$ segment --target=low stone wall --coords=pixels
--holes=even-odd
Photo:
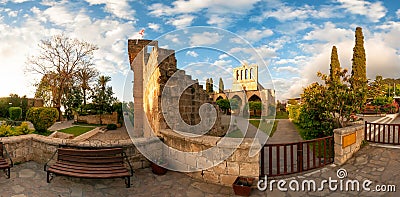
[[[353,154],[359,150],[364,139],[364,131],[365,125],[355,125],[353,126],[347,127],[334,130],[334,139],[335,143],[334,146],[335,156],[334,163],[338,165],[344,164],[347,160],[353,156]]]
[[[141,138],[135,139],[135,146],[131,140],[120,140],[104,142],[98,141],[90,141],[78,142],[73,140],[67,139],[52,138],[35,134],[28,134],[30,135],[17,136],[0,138],[9,152],[10,156],[15,163],[20,163],[30,161],[34,161],[43,164],[48,161],[59,146],[73,146],[85,148],[86,147],[96,147],[100,148],[113,147],[123,147],[126,154],[127,154],[128,158],[134,169],[137,169],[149,166],[149,162],[138,150],[136,146],[142,146],[148,150],[157,150],[161,149],[161,143],[155,139]]]
[[[240,146],[236,148],[233,143],[243,139],[235,138],[224,138],[223,143],[220,137],[207,136],[193,137],[185,137],[171,130],[167,129],[161,131],[165,143],[169,148],[163,151],[170,165],[189,171],[194,168],[201,169],[203,166],[216,165],[208,169],[196,172],[187,172],[188,175],[194,178],[207,182],[230,186],[238,176],[244,176],[258,178],[259,174],[259,152],[252,157],[249,156],[249,152],[250,148],[259,148],[261,144],[252,145],[252,139],[244,139]],[[207,150],[215,146],[217,150],[216,154],[210,154],[206,152],[200,153],[201,150]],[[229,155],[233,150],[233,154],[219,164],[218,161],[225,154]],[[194,155],[189,154],[185,156],[182,154],[178,154],[173,149],[185,152],[194,152]]]
[[[80,116],[76,114],[74,118],[74,120],[75,122],[91,124],[118,124],[118,113],[116,112],[111,113],[113,114],[92,115]]]

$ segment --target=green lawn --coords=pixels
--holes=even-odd
[[[238,129],[233,131],[232,131],[226,135],[226,137],[237,138],[243,138],[243,136],[242,132]]]
[[[104,126],[104,123],[103,125],[99,124],[93,124],[79,123],[73,123],[73,125],[83,126],[87,126],[94,127]]]
[[[47,130],[46,130],[46,132],[38,133],[40,132],[34,131],[33,134],[43,135],[44,136],[48,136],[54,132]]]
[[[272,132],[268,135],[271,137],[272,137],[277,128],[278,120],[275,120],[271,131],[271,124],[268,124],[266,120],[261,120],[257,119],[259,120],[249,120],[249,123],[256,127],[262,131],[268,134],[269,130],[270,131]]]
[[[288,112],[284,112],[280,111],[278,113],[277,111],[275,117],[273,116],[263,116],[263,118],[268,119],[274,119],[272,118],[279,119],[288,119]],[[259,116],[250,116],[250,119],[261,119],[261,117]]]
[[[58,131],[61,132],[67,133],[69,134],[73,134],[75,137],[87,132],[94,129],[96,127],[92,127],[84,126],[86,127],[78,126],[74,126],[72,127],[60,130]]]

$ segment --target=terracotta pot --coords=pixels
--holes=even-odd
[[[235,195],[244,196],[250,196],[251,191],[251,187],[255,179],[251,177],[241,177],[239,176],[232,185]]]
[[[167,170],[167,169],[154,163],[151,163],[152,172],[157,175],[162,175],[166,174]]]

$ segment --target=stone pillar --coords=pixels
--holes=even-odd
[[[152,40],[138,40],[134,39],[132,40],[128,40],[128,50],[130,62],[131,69],[134,73],[134,85],[133,89],[134,105],[134,136],[138,137],[139,136],[143,136],[144,118],[145,116],[143,106],[143,68],[145,64],[145,56],[147,52],[145,48],[148,44],[152,42]]]

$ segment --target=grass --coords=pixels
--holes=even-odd
[[[279,119],[288,119],[288,112],[287,112],[280,111],[276,112],[275,118],[274,116],[261,116],[263,117],[257,116],[250,116],[250,119],[259,119],[263,118],[268,119],[274,119],[272,118]]]
[[[72,126],[74,127],[70,127],[65,129],[59,130],[59,132],[65,132],[63,133],[73,134],[75,137],[87,132],[94,129],[96,127],[90,127],[84,126],[86,127],[78,126]]]
[[[80,123],[72,123],[75,125],[84,126],[95,127],[104,126],[104,123],[103,125],[101,124],[94,124]]]
[[[54,132],[47,130],[45,131],[47,132],[40,132],[40,133],[36,131],[33,132],[33,134],[43,135],[44,136],[48,136]]]
[[[277,128],[278,120],[275,120],[271,130],[271,124],[268,124],[267,121],[258,119],[259,120],[249,120],[249,123],[256,127],[260,130],[268,134],[269,131],[269,137],[272,137],[275,132]]]
[[[233,131],[232,131],[226,135],[226,137],[237,138],[243,138],[243,136],[242,132],[238,129]]]

